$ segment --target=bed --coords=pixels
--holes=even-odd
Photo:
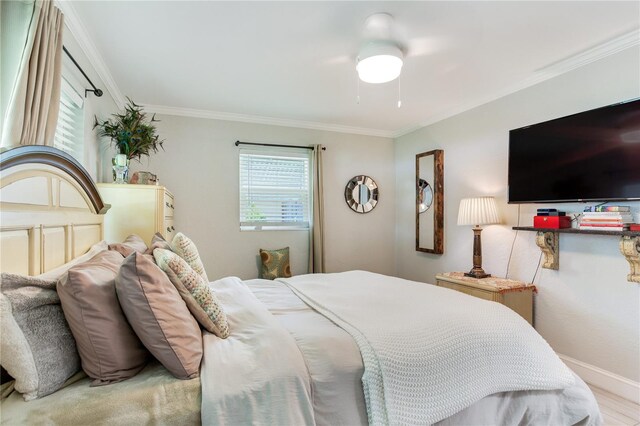
[[[232,334],[224,340],[204,331],[204,355],[201,377],[189,380],[176,380],[159,363],[152,363],[132,379],[103,387],[89,387],[89,379],[79,372],[62,389],[46,397],[27,402],[15,391],[1,402],[1,424],[248,424],[294,424],[349,425],[368,424],[369,416],[363,384],[364,364],[359,344],[350,333],[306,302],[284,281],[226,279],[212,283],[229,317]],[[106,209],[86,172],[69,157],[53,149],[29,147],[2,157],[1,210],[0,242],[2,246],[2,270],[33,276],[49,272],[80,256],[103,237],[103,215]],[[593,395],[583,381],[573,374],[573,384],[562,389],[497,392],[482,398],[436,423],[441,425],[472,424],[601,424],[601,417]]]

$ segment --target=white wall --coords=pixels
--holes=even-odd
[[[480,195],[495,195],[505,225],[486,227],[482,234],[484,270],[497,276],[505,276],[510,249],[515,238],[514,251],[508,277],[531,282],[540,256],[533,232],[515,232],[510,228],[518,223],[518,205],[506,205],[508,130],[640,96],[640,68],[638,46],[555,78],[396,139],[396,258],[398,275],[410,279],[432,283],[437,272],[469,270],[472,263],[472,232],[470,227],[456,226],[458,207],[461,198]],[[540,269],[535,281],[539,291],[535,303],[536,328],[556,351],[636,381],[640,378],[640,285],[627,282],[628,265],[618,248],[618,238],[605,236],[560,235],[560,271]],[[445,149],[445,252],[442,256],[419,253],[414,250],[415,238],[414,198],[415,154],[438,148]],[[521,205],[520,220],[521,225],[530,225],[538,205]],[[556,206],[574,212],[582,210],[583,204],[567,204]],[[640,202],[629,203],[636,211],[640,210]]]
[[[329,272],[362,269],[388,274],[394,274],[395,199],[394,146],[392,139],[264,125],[162,115],[157,129],[165,140],[165,152],[161,152],[140,164],[133,163],[130,169],[151,171],[159,176],[161,184],[169,188],[176,197],[175,228],[194,239],[202,255],[210,279],[233,275],[246,279],[258,277],[257,253],[260,248],[273,249],[290,246],[292,261],[292,272],[296,274],[307,273],[308,237],[307,231],[239,231],[239,193],[238,148],[233,145],[236,140],[301,145],[322,144],[328,147],[324,153],[326,229],[326,265]],[[343,193],[345,185],[349,179],[358,174],[368,174],[378,183],[380,190],[380,201],[375,209],[367,214],[358,214],[347,208]],[[109,171],[104,169],[103,178],[109,182]]]

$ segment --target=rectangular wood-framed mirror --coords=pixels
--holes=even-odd
[[[444,150],[433,150],[416,155],[416,177],[415,181],[416,205],[416,251],[439,254],[444,254]]]

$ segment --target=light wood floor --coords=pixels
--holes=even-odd
[[[599,388],[589,385],[595,396],[604,420],[604,425],[608,426],[621,425],[640,426],[640,406],[630,401],[619,397]]]

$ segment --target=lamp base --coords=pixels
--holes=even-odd
[[[491,277],[491,274],[487,274],[482,268],[473,268],[470,272],[464,273],[464,277],[465,276],[471,277],[479,279],[490,277]]]

